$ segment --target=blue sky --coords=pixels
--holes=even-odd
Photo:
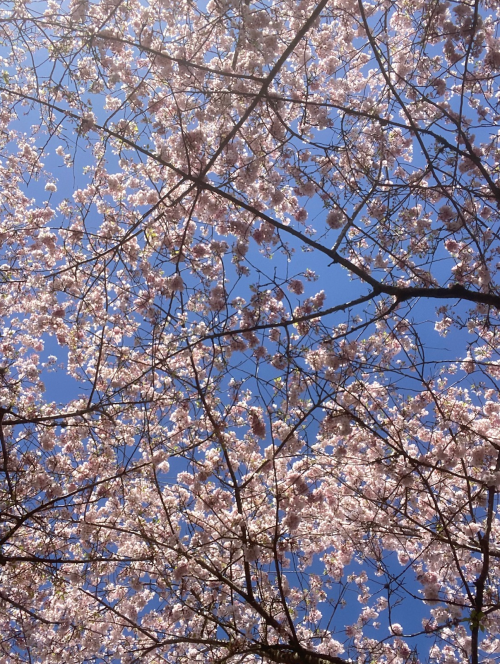
[[[249,301],[253,293],[250,286],[275,279],[275,270],[284,279],[288,270],[296,276],[313,269],[319,275],[316,282],[304,281],[306,297],[324,289],[327,296],[325,306],[330,307],[355,298],[367,292],[368,286],[360,284],[359,279],[350,279],[343,267],[329,265],[329,258],[316,252],[302,251],[299,241],[290,238],[290,245],[296,250],[291,261],[278,249],[271,259],[257,253],[257,245],[251,240],[247,258],[251,260],[251,275],[238,280],[234,265],[228,260],[226,267],[226,282],[228,290],[235,288],[232,297],[238,295]],[[90,162],[83,138],[69,148],[64,135],[53,137],[45,149],[45,170],[57,178],[58,191],[50,196],[45,190],[44,177],[38,181],[33,178],[26,185],[26,192],[39,202],[47,200],[54,206],[64,197],[71,198],[75,188],[81,188],[88,178],[83,172]],[[445,339],[434,331],[437,303],[427,300],[413,304],[411,316],[419,330],[429,367],[432,371],[437,364],[462,358],[470,336],[464,331],[452,330]],[[88,394],[89,387],[78,384],[67,376],[65,365],[67,361],[67,349],[59,346],[54,337],[45,337],[44,361],[51,355],[57,356],[57,370],[44,372],[43,379],[46,386],[45,400],[64,404],[84,391]],[[407,609],[405,603],[392,609],[392,622],[401,622],[405,631],[414,632],[421,630],[421,617],[428,612],[419,601],[410,601],[411,611]],[[316,228],[320,237],[325,227],[326,211],[318,196],[301,200],[310,215],[306,223]],[[353,622],[360,609],[354,597],[339,614],[336,625]],[[410,374],[400,380],[399,386],[402,394],[420,389],[418,376],[414,380]],[[418,594],[419,587],[409,569],[404,572],[404,586],[400,591],[402,595],[407,591]],[[441,252],[436,257],[440,262],[434,274],[446,280],[449,268],[448,254]],[[259,378],[270,381],[280,376],[279,371],[262,362],[259,366]],[[65,152],[72,155],[73,163],[70,169],[64,166],[60,157],[54,153],[59,144],[65,145]],[[36,119],[36,113],[20,117],[19,126],[29,134]],[[375,577],[369,584],[373,593],[384,594],[385,577]],[[171,463],[171,472],[165,479],[175,482],[177,471],[184,470],[185,461],[179,460]],[[246,366],[241,371],[226,375],[223,382],[227,386],[230,380],[238,377],[245,378]],[[329,324],[332,328],[345,320],[344,314],[340,313],[330,317]],[[389,568],[397,576],[403,571],[391,554]],[[322,565],[318,555],[310,570],[321,575]],[[424,163],[415,141],[415,168]],[[99,225],[99,218],[94,209],[89,218],[90,227]],[[287,291],[291,310],[301,300]],[[387,634],[387,620],[383,614],[382,626],[375,636]],[[314,439],[318,425],[312,422],[309,426],[310,439]],[[117,156],[109,155],[109,165],[118,170]],[[349,570],[356,574],[362,565],[354,560]],[[256,388],[256,381],[248,377],[247,385]],[[335,233],[330,233],[326,241],[334,243]],[[457,309],[466,317],[467,306],[462,306]],[[36,138],[40,145],[46,140],[41,134]],[[266,446],[271,442],[267,438],[261,445]],[[324,131],[317,134],[318,139],[328,132]],[[125,343],[133,344],[131,337]],[[98,107],[99,114],[104,112]]]

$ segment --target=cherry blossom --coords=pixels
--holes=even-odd
[[[178,662],[309,664],[494,664],[500,654],[500,405],[498,208],[500,20],[494,3],[346,0],[250,2],[165,0],[86,1],[4,2],[1,7],[0,214],[0,660],[3,664],[73,662]]]

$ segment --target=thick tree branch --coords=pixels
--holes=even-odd
[[[256,651],[268,660],[280,664],[345,664],[350,661],[336,656],[332,656],[290,646],[276,645],[278,646],[261,646]]]

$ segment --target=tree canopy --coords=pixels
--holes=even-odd
[[[17,0],[0,2],[0,663],[339,664],[492,664],[500,661],[500,443],[499,236],[500,4],[490,0],[124,0]]]

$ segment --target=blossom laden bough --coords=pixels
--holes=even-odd
[[[500,554],[498,500],[500,486],[498,284],[498,16],[492,3],[334,1],[258,2],[161,0],[1,3],[0,220],[0,621],[2,662],[187,662],[307,664],[387,663],[492,664],[498,660]]]

